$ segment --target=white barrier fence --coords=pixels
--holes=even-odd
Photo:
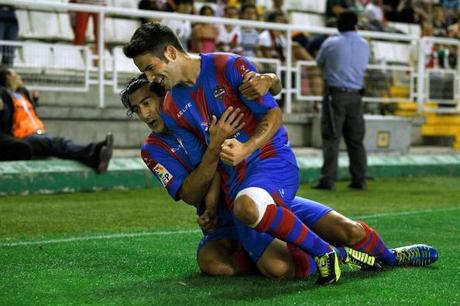
[[[127,42],[137,23],[133,18],[147,18],[188,20],[192,22],[249,26],[259,29],[269,29],[282,31],[290,38],[293,32],[307,32],[311,34],[334,34],[334,29],[314,26],[246,21],[231,19],[140,10],[129,8],[92,6],[51,1],[2,0],[1,3],[15,5],[23,12],[39,11],[43,14],[56,14],[61,22],[67,12],[74,11],[92,12],[97,13],[100,26],[97,44],[98,54],[93,56],[88,48],[68,45],[25,42],[13,42],[0,41],[0,46],[9,47],[3,53],[14,47],[14,67],[26,76],[27,85],[35,89],[55,91],[88,91],[90,84],[98,85],[99,94],[99,107],[104,108],[104,87],[110,84],[115,92],[119,92],[129,79],[139,73],[131,60],[124,57],[121,45]],[[423,107],[428,100],[441,103],[441,107],[433,111],[446,112],[460,112],[460,64],[456,64],[455,68],[442,66],[431,67],[427,66],[426,51],[428,45],[441,46],[450,52],[450,58],[454,52],[459,60],[460,44],[457,40],[433,38],[421,38],[409,35],[375,32],[360,32],[370,43],[372,51],[372,63],[368,68],[365,78],[366,90],[364,102],[400,103],[416,101],[420,112],[429,110]],[[312,61],[298,61],[292,65],[292,40],[286,38],[285,63],[275,59],[252,58],[251,60],[279,75],[283,75],[284,82],[283,95],[285,112],[292,113],[293,100],[299,103],[308,103],[308,101],[320,101],[322,96],[322,76],[320,68]],[[110,53],[104,47],[107,42],[115,45]],[[32,28],[28,30],[35,33]]]

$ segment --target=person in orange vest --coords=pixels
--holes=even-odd
[[[113,135],[109,132],[103,141],[90,143],[85,145],[79,145],[68,139],[59,137],[55,137],[47,133],[45,126],[35,111],[35,107],[38,101],[38,96],[32,97],[24,86],[21,77],[14,70],[4,67],[0,67],[0,161],[13,160],[29,160],[38,157],[55,157],[76,160],[94,169],[99,173],[104,173],[107,169],[112,156],[113,146]]]

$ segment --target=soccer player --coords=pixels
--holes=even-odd
[[[203,161],[194,160],[195,153],[186,149],[183,145],[183,141],[168,130],[160,116],[162,100],[164,89],[155,84],[150,87],[146,77],[142,75],[132,80],[122,94],[122,101],[129,113],[136,113],[138,117],[148,125],[152,132],[147,138],[142,148],[142,157],[146,164],[168,191],[172,198],[176,200],[182,199],[187,203],[197,207],[198,221],[206,229],[214,228],[214,231],[204,230],[205,236],[200,243],[197,255],[199,266],[202,271],[211,275],[230,275],[248,272],[251,266],[247,260],[247,255],[239,247],[238,241],[249,254],[252,261],[257,264],[259,271],[265,275],[278,278],[306,277],[316,272],[316,267],[313,257],[293,246],[264,233],[260,233],[248,227],[237,221],[233,222],[231,212],[222,206],[216,207],[220,223],[211,226],[202,220],[204,214],[202,202],[216,204],[219,200],[220,184],[209,186],[203,201],[195,196],[200,193],[201,185],[205,182],[210,182],[216,169],[212,169],[213,160],[218,160],[221,145],[225,139],[232,136],[245,124],[240,121],[242,117],[238,109],[228,108],[219,120],[213,119],[209,129],[211,140],[203,156]],[[365,258],[371,262],[376,260],[362,253],[353,252],[345,257],[342,261],[358,268],[366,268]],[[254,86],[246,86],[242,89],[257,88],[261,80],[260,75],[253,75]],[[303,207],[311,203],[307,200],[297,197],[293,204]],[[309,216],[313,225],[317,218]],[[194,162],[200,163],[194,166]]]
[[[137,29],[128,45],[124,49],[125,55],[133,59],[138,68],[146,74],[147,78],[172,91],[166,96],[163,107],[165,124],[177,135],[181,135],[186,129],[197,138],[196,145],[209,144],[210,140],[208,129],[213,116],[220,117],[229,106],[238,107],[244,114],[245,127],[232,138],[225,140],[220,157],[226,163],[219,165],[227,205],[231,208],[237,219],[247,225],[261,232],[266,232],[277,238],[295,245],[310,254],[314,255],[320,274],[319,283],[333,283],[339,279],[338,255],[330,245],[318,237],[293,212],[293,201],[298,185],[298,170],[295,157],[288,143],[286,130],[281,125],[281,112],[270,93],[257,100],[248,100],[238,92],[245,75],[254,68],[245,58],[232,54],[215,53],[196,56],[185,52],[172,31],[167,27],[156,24],[146,24]],[[315,232],[327,240],[338,244],[350,246],[376,256],[390,266],[398,263],[413,264],[427,264],[436,260],[437,254],[433,248],[418,245],[396,250],[389,250],[375,231],[363,222],[354,222],[331,210],[315,224]]]

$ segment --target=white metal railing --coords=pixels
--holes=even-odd
[[[90,52],[88,47],[72,46],[60,44],[55,44],[31,42],[24,42],[4,41],[0,40],[0,57],[9,57],[13,62],[14,68],[19,72],[29,88],[47,91],[72,92],[86,92],[89,90],[90,76]]]
[[[192,22],[246,26],[251,26],[258,29],[269,29],[282,31],[290,38],[292,33],[297,31],[308,32],[312,34],[331,34],[336,33],[335,29],[313,26],[259,22],[232,19],[141,10],[107,6],[107,7],[50,1],[16,0],[0,0],[1,3],[14,5],[23,9],[59,12],[75,11],[92,12],[98,14],[99,24],[103,25],[106,17],[121,17],[130,19],[143,17],[147,18],[188,20]],[[390,74],[398,73],[407,74],[405,83],[409,88],[409,94],[405,97],[393,97],[389,95],[375,97],[366,95],[365,102],[405,102],[417,99],[419,112],[424,110],[424,102],[428,100],[430,83],[425,82],[435,72],[426,69],[424,61],[424,54],[420,52],[426,42],[431,40],[424,38],[420,39],[416,36],[390,33],[360,31],[359,33],[368,39],[397,42],[418,47],[415,59],[417,70],[399,64],[383,63],[369,66],[368,74]],[[297,100],[313,101],[321,99],[321,91],[316,88],[311,92],[302,92],[302,68],[310,72],[310,77],[315,78],[315,73],[320,74],[315,62],[299,62],[294,65],[292,63],[292,43],[291,39],[286,39],[287,45],[285,52],[286,58],[286,63],[276,62],[276,72],[285,71],[284,102],[285,112],[290,113],[292,109],[292,99],[295,94]],[[104,86],[110,84],[116,92],[120,89],[120,83],[128,77],[131,71],[119,71],[120,52],[113,56],[113,72],[111,77],[107,78],[106,58],[104,52],[105,35],[104,27],[100,25],[99,30],[98,53],[97,80],[89,80],[89,84],[97,84],[99,91],[99,107],[103,108],[105,104],[104,99]],[[459,64],[457,64],[457,72],[454,76],[453,87],[453,98],[450,102],[457,105],[455,109],[460,112],[459,93]],[[460,55],[459,41],[445,39],[430,39],[434,42],[455,45]],[[273,59],[257,59],[253,60],[269,62]],[[307,83],[317,84],[314,80],[307,79]],[[454,74],[448,71],[443,73],[451,76]]]

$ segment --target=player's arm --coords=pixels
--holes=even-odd
[[[243,84],[239,88],[240,93],[248,100],[254,100],[264,96],[268,91],[274,96],[278,95],[282,89],[281,81],[277,75],[273,73],[260,74],[254,71],[250,71],[243,75]]]
[[[217,216],[217,207],[219,202],[220,190],[220,175],[216,172],[208,191],[204,199],[205,205],[205,210],[202,215],[197,218],[197,222],[203,230],[210,231],[214,229],[218,221]]]
[[[210,138],[210,142],[203,156],[201,163],[186,178],[179,191],[179,196],[181,199],[189,204],[196,206],[200,203],[208,191],[212,180],[216,171],[223,142],[228,138],[232,136],[244,127],[245,123],[241,121],[244,114],[241,114],[239,109],[233,109],[233,107],[229,107],[223,114],[221,118],[217,121],[217,117],[213,116],[211,124],[209,128]]]
[[[242,97],[244,103],[253,113],[261,118],[258,125],[248,141],[243,144],[236,139],[226,139],[222,147],[221,158],[225,163],[232,165],[237,165],[256,150],[268,142],[282,125],[282,112],[272,95],[267,93],[262,97],[256,100],[246,100]],[[235,88],[239,88],[245,75],[251,71],[255,71],[255,68],[246,58],[240,57],[227,67],[227,76],[230,82]]]
[[[276,107],[268,110],[258,125],[254,133],[247,142],[243,143],[234,138],[225,140],[222,147],[222,151],[220,155],[223,162],[232,165],[236,165],[238,164],[250,155],[256,150],[268,142],[282,125],[282,113],[280,108]]]

